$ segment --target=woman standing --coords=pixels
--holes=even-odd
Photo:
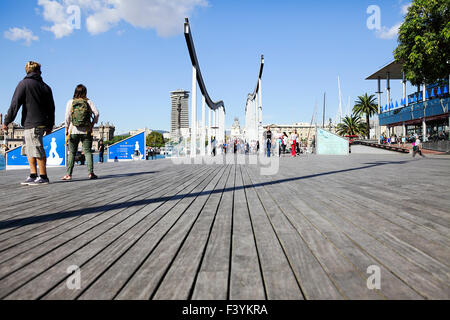
[[[92,150],[93,134],[92,136],[93,127],[98,121],[99,117],[99,113],[93,102],[87,98],[87,88],[81,84],[76,87],[73,99],[69,100],[66,107],[65,121],[66,127],[66,141],[68,141],[69,154],[68,159],[67,174],[61,179],[64,181],[68,181],[72,180],[72,176],[74,165],[74,158],[80,142],[82,143],[83,150],[86,157],[89,174],[88,179],[96,179],[98,178],[94,173]]]
[[[282,140],[283,142],[282,146],[283,150],[283,154],[287,153],[286,152],[286,148],[288,143],[288,137],[286,133],[284,132],[283,131],[283,136]]]
[[[297,130],[295,129],[293,133],[291,134],[290,138],[292,150],[292,157],[295,157],[296,155],[297,142],[298,138]]]

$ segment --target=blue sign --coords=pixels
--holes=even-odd
[[[138,134],[108,147],[108,162],[130,161],[134,161],[145,160],[145,140],[146,136],[144,132]]]
[[[66,167],[66,158],[65,135],[65,129],[64,127],[55,131],[49,135],[44,136],[43,141],[44,149],[46,154],[47,160],[47,167]],[[29,168],[28,160],[26,156],[22,155],[22,147],[19,147],[10,151],[6,155],[6,170],[23,169]]]

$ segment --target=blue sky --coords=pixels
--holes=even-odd
[[[265,55],[265,68],[263,78],[263,111],[264,123],[279,123],[310,122],[316,100],[319,106],[318,118],[322,119],[323,92],[327,92],[327,119],[336,117],[338,106],[337,76],[341,78],[344,112],[350,95],[352,103],[359,94],[376,92],[376,82],[363,80],[370,74],[393,59],[392,53],[397,43],[394,30],[388,31],[403,20],[402,8],[410,1],[393,0],[389,1],[311,1],[287,0],[271,1],[249,0],[168,0],[155,6],[155,0],[113,0],[113,5],[105,5],[106,0],[61,0],[55,5],[55,0],[0,1],[0,112],[6,113],[16,85],[24,76],[25,61],[34,60],[42,63],[44,80],[52,87],[57,108],[56,115],[57,123],[63,122],[65,103],[70,99],[77,84],[82,83],[88,87],[88,94],[100,110],[101,121],[116,124],[117,134],[139,128],[170,129],[170,91],[182,88],[191,91],[192,68],[182,30],[185,16],[189,16],[197,52],[208,91],[213,100],[224,100],[227,110],[226,125],[230,127],[235,117],[239,117],[243,126],[246,97],[255,87],[261,53]],[[61,13],[56,10],[59,4],[65,10],[70,4],[79,4],[81,8],[81,27],[71,31],[61,28]],[[381,10],[381,32],[369,30],[365,24],[370,15],[366,11],[369,5],[377,5]],[[396,80],[392,85],[394,101],[401,98],[401,84]],[[121,10],[113,10],[115,2]]]

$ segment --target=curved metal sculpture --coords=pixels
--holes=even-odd
[[[189,52],[193,67],[195,67],[197,72],[197,76],[196,76],[200,89],[202,93],[205,98],[206,102],[210,109],[215,110],[223,106],[225,112],[225,107],[223,101],[213,102],[209,95],[207,90],[202,76],[201,71],[196,52],[192,36],[191,29],[188,18],[186,17],[184,27],[184,32]]]
[[[208,144],[208,154],[211,154],[212,148],[212,137],[215,137],[216,145],[219,145],[225,143],[225,107],[223,101],[214,102],[210,97],[205,85],[196,53],[191,30],[188,18],[185,18],[184,33],[193,68],[192,85],[192,104],[191,141],[190,153],[191,157],[197,157],[197,146],[199,146],[201,156],[206,155],[205,144],[204,142],[207,136]],[[197,84],[199,85],[202,95],[202,116],[200,130],[200,139],[197,134],[197,101]],[[205,107],[207,104],[209,108],[209,123],[207,128],[206,126],[206,112]],[[211,122],[211,112],[213,117]],[[200,140],[198,144],[198,139]]]
[[[264,66],[264,55],[262,55],[261,58],[260,68],[258,76],[257,84],[253,92],[248,95],[246,105],[246,118],[245,139],[250,143],[255,143],[259,140],[261,145],[263,141],[262,138],[262,130],[263,132],[262,123],[262,78]]]
[[[260,67],[257,84],[255,88],[253,93],[248,95],[248,100],[255,100],[260,88],[262,76],[263,75],[264,63],[264,55],[261,55],[261,60]]]

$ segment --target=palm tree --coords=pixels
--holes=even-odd
[[[351,136],[356,135],[365,135],[366,133],[367,128],[364,123],[361,122],[361,120],[360,116],[353,114],[354,115],[343,117],[343,122],[337,125],[337,133],[342,136],[349,135]]]
[[[366,92],[363,96],[359,96],[357,101],[355,101],[355,105],[353,109],[353,113],[358,116],[362,117],[364,115],[366,116],[367,130],[366,128],[367,138],[370,139],[370,117],[377,113],[378,113],[378,105],[376,104],[376,100],[375,95],[370,95],[369,97],[367,93]]]

